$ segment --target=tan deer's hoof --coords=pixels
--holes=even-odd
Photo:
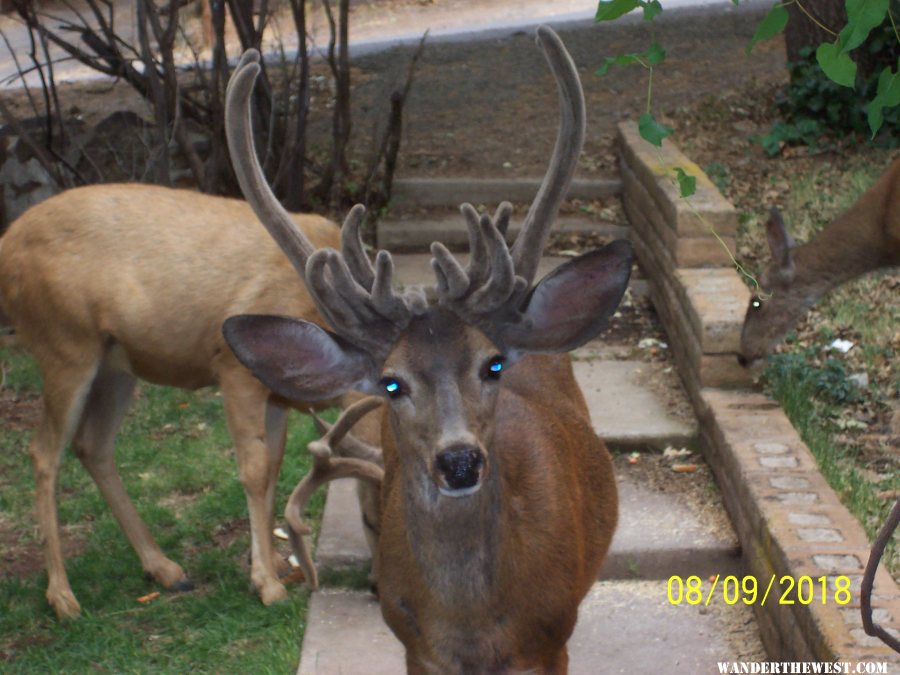
[[[53,607],[58,619],[63,620],[76,619],[80,617],[81,613],[81,608],[73,593],[69,590],[66,590],[52,594],[48,591],[47,596],[48,603]]]
[[[285,587],[282,583],[273,580],[258,587],[259,594],[262,601],[265,606],[269,606],[276,603],[288,600],[288,593]]]
[[[194,583],[190,579],[185,576],[185,577],[177,581],[173,584],[167,587],[167,590],[173,592],[184,592],[193,591],[195,587]]]

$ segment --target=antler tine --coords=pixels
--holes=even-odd
[[[243,193],[258,217],[291,262],[301,278],[305,279],[306,264],[315,247],[297,227],[290,215],[281,205],[270,189],[258,160],[253,139],[250,109],[250,97],[257,77],[261,69],[259,51],[249,48],[242,56],[229,81],[226,92],[225,122],[227,140],[234,170]]]
[[[355,277],[344,256],[332,249],[320,249],[311,255],[307,264],[306,275],[307,285],[320,311],[336,332],[377,358],[386,357],[386,352],[407,324],[415,308],[411,309],[412,300],[396,293],[392,288],[393,264],[390,254],[381,250],[376,257],[371,290],[366,289]]]
[[[330,425],[312,412],[310,412],[316,426],[322,436],[321,442],[326,443],[328,447],[334,448],[344,443],[348,444],[347,452],[344,452],[345,446],[341,446],[342,454],[364,459],[381,456],[377,450],[370,451],[366,450],[360,451],[363,447],[369,448],[373,447],[348,435],[351,429],[366,415],[382,405],[382,398],[372,396],[361,399],[345,409],[334,424]]]
[[[547,26],[540,26],[537,30],[537,41],[543,49],[559,88],[560,100],[560,125],[551,163],[527,215],[520,232],[512,248],[512,255],[516,273],[525,279],[530,285],[534,279],[549,232],[576,168],[585,135],[585,107],[583,93],[577,70],[559,37]]]
[[[493,219],[487,213],[479,217],[472,205],[463,204],[461,210],[466,219],[469,235],[471,257],[469,267],[465,270],[447,249],[440,243],[432,243],[433,265],[436,272],[438,295],[441,303],[448,305],[468,322],[483,325],[498,321],[515,321],[521,318],[515,306],[504,308],[512,296],[525,290],[528,282],[516,275],[512,259],[500,228],[508,226],[511,204],[504,202],[498,209]]]
[[[357,204],[349,212],[343,224],[341,231],[341,247],[343,255],[353,276],[360,285],[367,290],[371,290],[374,282],[375,272],[364,250],[360,231],[360,227],[365,210],[361,204]]]
[[[313,457],[313,467],[294,489],[287,503],[284,514],[293,551],[310,587],[315,591],[318,587],[317,572],[304,537],[313,531],[303,520],[302,515],[309,500],[317,488],[333,480],[351,477],[377,485],[381,484],[384,474],[383,468],[372,459],[361,459],[357,457],[333,456],[337,454],[363,454],[376,459],[380,454],[376,449],[348,435],[351,428],[365,415],[381,405],[381,399],[368,397],[349,407],[321,439],[309,443],[308,448]]]
[[[408,323],[411,313],[419,311],[421,303],[418,298],[398,296],[391,288],[393,265],[389,253],[379,252],[374,268],[365,254],[359,232],[359,228],[365,209],[360,205],[353,207],[345,220],[342,230],[343,255],[332,249],[317,250],[274,196],[266,180],[256,154],[252,136],[249,99],[256,79],[260,71],[260,53],[251,49],[244,53],[228,84],[226,99],[226,132],[236,174],[243,192],[257,216],[287,256],[313,296],[319,311],[337,332],[377,358],[381,357]]]

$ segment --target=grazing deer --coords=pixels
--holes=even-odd
[[[896,159],[881,178],[845,212],[827,225],[806,244],[797,246],[787,231],[779,211],[773,208],[766,226],[767,237],[773,260],[761,276],[760,285],[769,297],[753,296],[747,311],[742,332],[740,362],[746,366],[754,365],[772,351],[799,318],[823,296],[839,285],[877,269],[900,265],[900,159]]]
[[[557,34],[542,26],[537,34],[560,89],[561,124],[551,164],[514,245],[508,250],[503,236],[512,207],[502,203],[495,218],[479,216],[469,204],[462,207],[470,239],[471,260],[465,269],[439,242],[431,246],[437,283],[430,294],[419,288],[392,290],[392,256],[380,250],[372,266],[355,234],[343,251],[317,249],[292,223],[267,186],[253,147],[248,102],[259,69],[257,52],[246,51],[229,84],[225,114],[229,145],[243,192],[261,220],[294,264],[332,332],[305,320],[259,315],[234,316],[224,323],[223,333],[240,360],[272,390],[291,399],[331,398],[351,389],[381,396],[384,472],[353,457],[333,459],[332,473],[382,483],[380,534],[377,547],[380,604],[385,621],[406,647],[407,667],[410,673],[567,672],[566,643],[576,622],[578,605],[598,575],[617,521],[617,495],[610,455],[595,434],[566,352],[595,337],[617,306],[627,285],[633,257],[629,243],[621,240],[567,262],[532,286],[546,239],[573,174],[584,138],[584,101],[577,72]],[[343,228],[355,233],[363,210],[359,205],[350,211]],[[288,523],[298,522],[304,496],[289,501]],[[338,437],[366,410],[356,410]],[[317,463],[328,463],[328,450],[317,452]]]
[[[64,447],[69,443],[98,486],[139,557],[144,570],[169,590],[191,587],[183,569],[161,552],[127,495],[114,463],[114,437],[129,405],[136,379],[190,389],[216,384],[221,387],[226,416],[248,502],[252,548],[251,580],[266,605],[287,597],[278,576],[271,537],[276,480],[283,455],[288,402],[272,394],[238,362],[225,344],[220,329],[227,316],[243,312],[272,312],[321,321],[309,293],[297,286],[294,270],[245,202],[159,187],[132,185],[100,185],[69,190],[32,208],[14,222],[0,241],[0,305],[12,320],[20,340],[34,355],[43,377],[43,414],[29,446],[35,474],[37,511],[49,578],[47,599],[60,617],[74,617],[81,611],[67,579],[59,536],[55,490],[58,467]],[[339,230],[334,223],[314,215],[297,215],[293,220],[315,246],[339,246]]]

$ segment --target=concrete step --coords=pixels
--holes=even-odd
[[[619,522],[605,563],[600,575],[600,579],[627,579],[666,580],[673,575],[685,577],[696,575],[704,579],[717,574],[726,575],[743,573],[740,545],[733,530],[722,513],[712,513],[683,494],[676,492],[663,492],[647,484],[645,472],[639,467],[617,468],[617,484],[620,506]]]
[[[394,256],[395,278],[401,286],[420,285],[428,287],[435,286],[435,277],[430,261],[432,257],[430,253],[409,253]],[[567,258],[551,256],[545,256],[540,262],[537,275],[538,280],[564,262]],[[462,253],[457,255],[458,260],[464,265],[468,263],[468,253]]]
[[[467,250],[468,246],[467,228],[463,216],[456,211],[451,213],[433,215],[425,217],[419,214],[404,214],[379,221],[376,232],[378,247],[394,252],[428,251],[432,242],[439,241],[452,250]],[[612,239],[629,237],[629,227],[598,221],[586,216],[560,216],[553,228],[553,234],[597,235]],[[511,244],[521,230],[521,219],[516,219],[510,225],[507,235],[507,242]]]
[[[531,203],[539,188],[541,179],[492,179],[464,178],[425,178],[395,179],[392,187],[391,208],[444,206],[455,208],[465,202],[476,204],[485,203],[496,203],[505,200],[515,203]],[[622,185],[619,179],[597,180],[574,179],[569,188],[566,198],[593,201],[621,194]]]
[[[664,392],[653,386],[654,380],[663,380],[662,365],[652,362],[597,359],[592,346],[573,351],[573,366],[576,378],[586,399],[596,433],[611,447],[620,449],[649,447],[660,450],[668,446],[683,447],[695,442],[697,434],[697,423],[693,417],[678,417],[671,410],[677,402],[675,398],[685,399],[682,409],[688,408],[684,393],[675,387]]]
[[[617,581],[596,583],[580,606],[578,623],[568,644],[570,675],[594,675],[598,673],[654,673],[664,664],[665,672],[675,675],[717,672],[716,662],[764,660],[765,654],[756,634],[751,608],[740,603],[732,607],[718,601],[706,607],[669,604],[666,582]],[[297,675],[343,675],[354,673],[373,675],[392,675],[405,672],[404,649],[382,621],[378,604],[370,593],[326,588],[312,595],[307,626]]]

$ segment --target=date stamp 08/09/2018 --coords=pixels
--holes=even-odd
[[[685,578],[671,575],[667,583],[667,598],[670,605],[709,605],[713,598],[720,599],[728,605],[742,604],[751,605],[758,603],[762,606],[771,601],[784,605],[822,603],[834,602],[839,605],[847,605],[851,600],[851,579],[846,576],[819,577],[801,576],[797,578],[787,575],[779,577],[775,575],[770,576],[765,585],[754,576],[749,575],[740,577],[715,575],[705,580],[696,575]]]

